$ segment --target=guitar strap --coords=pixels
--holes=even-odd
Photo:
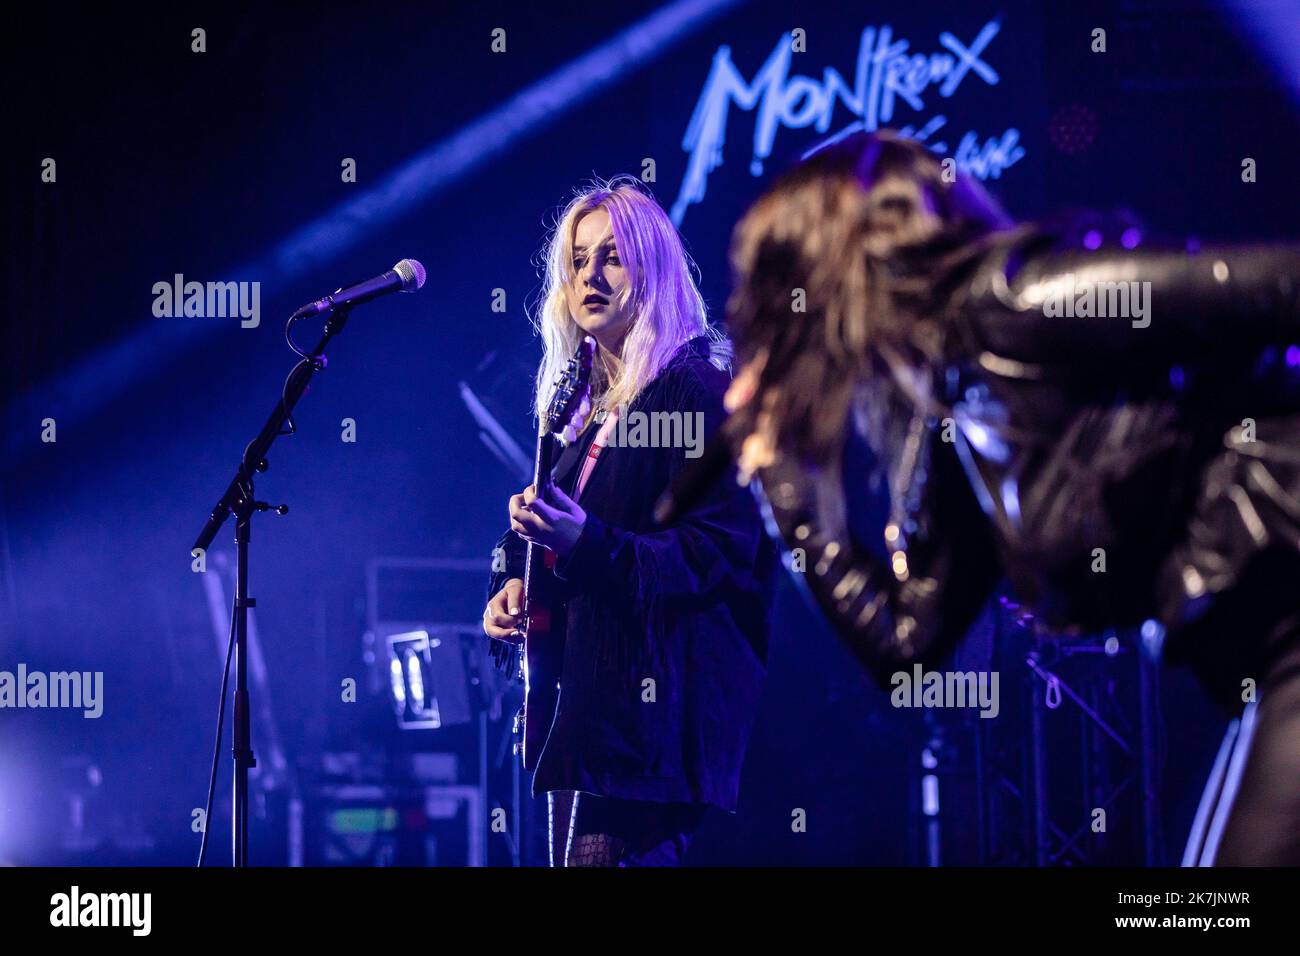
[[[584,457],[573,497],[575,501],[579,499],[597,463],[602,451],[606,447],[609,437],[613,431],[618,418],[618,409],[616,407],[607,415],[595,437],[590,444]]]
[[[587,452],[602,420],[602,413],[598,412],[591,425],[573,442],[563,448],[556,461],[553,470],[553,483],[576,500],[576,484],[581,465],[585,460]]]

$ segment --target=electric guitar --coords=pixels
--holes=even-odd
[[[554,629],[555,553],[529,541],[527,545],[524,584],[524,609],[522,665],[525,688],[524,703],[515,721],[515,731],[522,736],[522,756],[525,769],[533,770],[549,733],[558,701],[558,686],[563,655],[562,635]],[[546,500],[552,484],[552,472],[561,443],[571,441],[581,432],[591,411],[590,378],[597,342],[586,335],[556,382],[545,414],[540,423],[533,484],[537,497]]]

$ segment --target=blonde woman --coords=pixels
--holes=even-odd
[[[510,530],[499,541],[507,566],[491,578],[483,628],[489,637],[513,643],[521,626],[525,541],[554,552],[554,574],[565,600],[553,626],[563,640],[559,701],[534,775],[533,792],[550,794],[553,866],[675,865],[707,806],[735,810],[742,762],[764,674],[775,550],[764,537],[755,500],[746,489],[724,481],[695,508],[665,528],[654,524],[653,506],[670,481],[696,456],[723,418],[723,398],[729,383],[729,343],[710,326],[682,241],[663,210],[634,178],[592,183],[566,206],[546,246],[544,291],[535,320],[543,345],[536,404],[544,409],[556,375],[586,334],[599,344],[593,371],[593,420],[559,458],[550,500],[538,500],[531,487],[509,499]]]

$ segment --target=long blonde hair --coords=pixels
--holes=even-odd
[[[702,334],[710,337],[715,355],[730,353],[726,338],[708,325],[707,310],[693,275],[697,270],[668,215],[635,177],[623,175],[607,180],[596,179],[579,189],[564,209],[548,237],[543,254],[544,286],[531,319],[543,342],[543,354],[536,383],[535,409],[539,417],[545,410],[556,378],[585,334],[569,311],[565,290],[574,280],[573,241],[579,219],[600,207],[606,210],[619,256],[630,279],[618,305],[633,319],[622,345],[621,357],[600,352],[592,374],[593,407],[609,410],[631,404],[645,386],[654,379],[683,344]]]

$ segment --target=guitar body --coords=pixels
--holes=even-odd
[[[525,682],[525,698],[520,717],[522,737],[521,753],[525,769],[534,771],[554,719],[559,698],[559,684],[563,661],[562,609],[556,599],[558,589],[553,570],[555,553],[531,542],[527,545],[524,584],[523,666]],[[582,419],[590,410],[589,382],[596,345],[592,338],[586,336],[558,382],[539,432],[533,486],[538,497],[546,499],[552,485],[552,473],[562,434],[576,435],[582,428]]]

